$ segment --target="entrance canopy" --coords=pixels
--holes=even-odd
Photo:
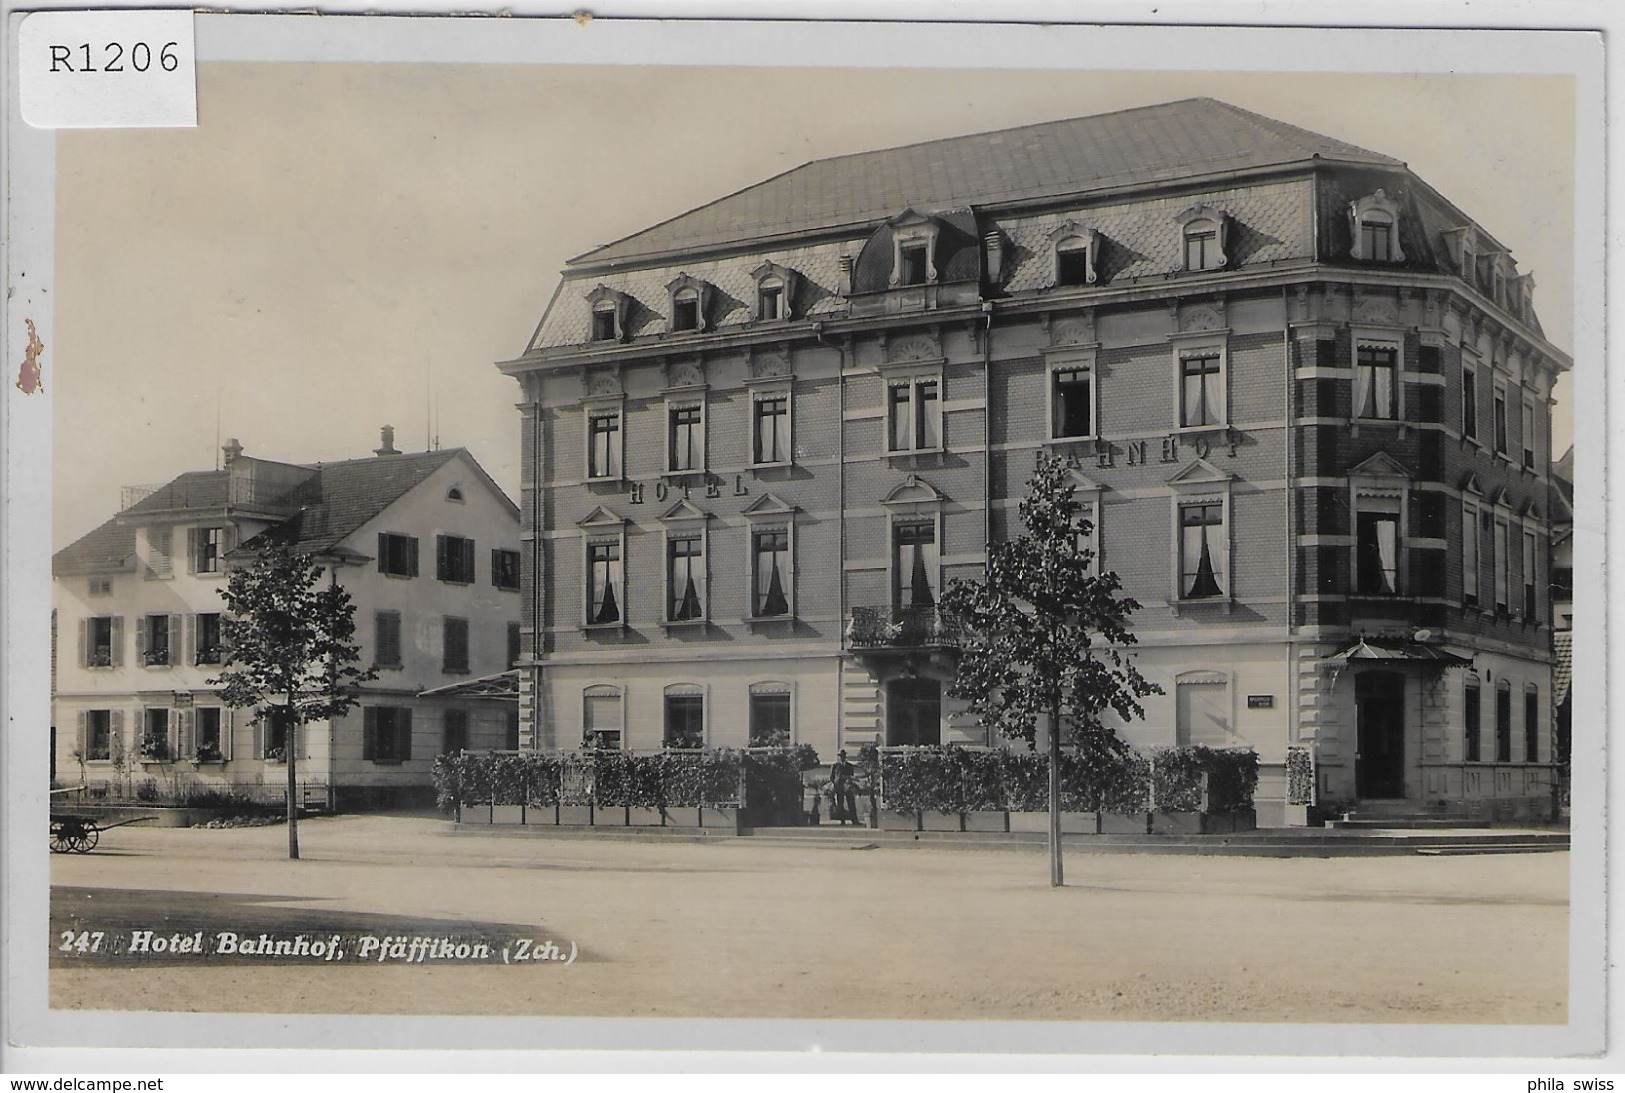
[[[1351,665],[1366,664],[1384,664],[1392,666],[1430,666],[1438,669],[1471,667],[1473,659],[1454,654],[1440,647],[1409,639],[1368,639],[1363,636],[1354,643],[1336,654],[1321,661],[1321,666],[1336,671]]]
[[[519,672],[516,669],[445,685],[420,692],[418,697],[445,698],[479,698],[505,700],[517,702],[519,695]]]

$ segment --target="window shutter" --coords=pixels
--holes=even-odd
[[[230,707],[221,707],[219,717],[219,740],[222,760],[231,760],[233,752],[233,735],[235,728],[235,710]]]
[[[142,660],[147,650],[148,627],[146,623],[146,616],[139,617],[135,638],[135,648],[138,663]]]
[[[187,711],[175,709],[172,713],[172,758],[177,760],[190,758],[196,753],[190,738],[190,731],[192,727],[192,715]]]
[[[461,576],[470,583],[474,582],[476,574],[476,565],[475,560],[476,556],[474,539],[463,539],[460,544],[462,557],[461,562]]]
[[[87,758],[89,741],[88,734],[88,711],[80,710],[77,714],[77,748],[80,758]]]
[[[197,615],[189,614],[185,616],[184,629],[184,639],[181,645],[181,663],[185,665],[193,665],[196,661],[196,643]]]
[[[124,711],[120,709],[114,709],[109,712],[109,758],[122,753],[127,753],[123,732]]]
[[[237,530],[235,525],[228,524],[223,530],[221,538],[221,555],[228,554],[236,548],[237,542]],[[222,570],[224,567],[224,559],[222,558]]]
[[[419,574],[419,546],[417,537],[412,537],[407,540],[408,546],[408,564],[409,576],[416,578]]]
[[[411,759],[412,745],[412,710],[408,708],[401,708],[398,712],[396,721],[398,738],[397,757],[403,761]]]
[[[190,616],[177,615],[169,615],[168,622],[168,662],[172,665],[178,665],[186,663],[182,656],[183,648],[183,631],[185,622],[190,621]]]
[[[449,544],[446,536],[438,534],[436,538],[437,554],[437,578],[441,580],[447,579],[449,564]]]
[[[252,751],[255,758],[266,759],[266,720],[269,715],[268,710],[257,710],[252,721]]]
[[[123,625],[124,621],[122,616],[113,616],[110,625],[110,639],[111,661],[113,666],[121,666],[124,661],[124,644]]]
[[[187,528],[187,572],[196,574],[201,530],[195,527]]]
[[[377,707],[365,707],[363,711],[363,760],[372,760],[376,753],[377,717]]]
[[[77,663],[80,668],[88,667],[88,632],[89,620],[81,617],[78,621],[77,649],[78,659]]]
[[[376,553],[377,557],[377,570],[381,573],[388,572],[387,556],[388,534],[380,532],[377,537],[378,545]]]

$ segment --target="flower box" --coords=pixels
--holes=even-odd
[[[735,806],[701,806],[698,810],[699,825],[705,829],[718,829],[729,830],[737,833],[740,827],[740,810]]]
[[[1147,834],[1150,829],[1150,822],[1147,814],[1142,812],[1129,814],[1103,813],[1099,814],[1099,834]]]
[[[558,822],[558,805],[526,805],[523,822],[528,826],[556,826]]]
[[[963,813],[963,830],[967,832],[996,832],[1003,833],[1009,831],[1009,813],[1002,810],[979,810]]]
[[[590,826],[594,824],[594,807],[589,804],[559,804],[557,808],[557,824],[561,826]]]
[[[636,827],[663,826],[665,821],[663,809],[656,807],[630,806],[627,810],[626,825]]]
[[[888,810],[880,812],[880,829],[890,831],[903,831],[916,832],[920,830],[920,818],[918,814],[913,812],[900,813]]]
[[[459,823],[480,824],[490,824],[492,820],[492,807],[488,804],[459,804],[457,817]]]
[[[923,811],[920,815],[921,821],[921,830],[931,832],[959,832],[963,830],[963,826],[961,814],[956,812],[946,813],[932,809]]]

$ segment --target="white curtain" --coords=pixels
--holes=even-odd
[[[1377,548],[1383,575],[1384,586],[1383,591],[1390,593],[1397,592],[1397,521],[1382,519],[1375,523]]]

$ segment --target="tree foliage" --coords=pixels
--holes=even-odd
[[[223,701],[236,708],[270,705],[281,709],[294,725],[344,716],[356,703],[354,685],[377,677],[372,670],[359,668],[359,649],[355,641],[354,606],[347,590],[336,583],[323,583],[323,567],[279,544],[264,548],[250,565],[233,570],[221,594],[228,612],[221,622],[225,651],[221,673],[208,682],[219,687]]]
[[[982,581],[954,580],[942,598],[941,607],[962,629],[961,656],[951,694],[967,702],[969,711],[1007,738],[1033,741],[1039,720],[1060,713],[1063,740],[1101,758],[1122,756],[1127,746],[1102,716],[1109,708],[1125,721],[1144,715],[1139,699],[1162,689],[1143,678],[1125,650],[1137,642],[1128,619],[1141,605],[1122,593],[1116,572],[1094,573],[1091,528],[1062,459],[1046,456],[1040,458],[1019,510],[1023,535],[990,545],[985,577]]]

